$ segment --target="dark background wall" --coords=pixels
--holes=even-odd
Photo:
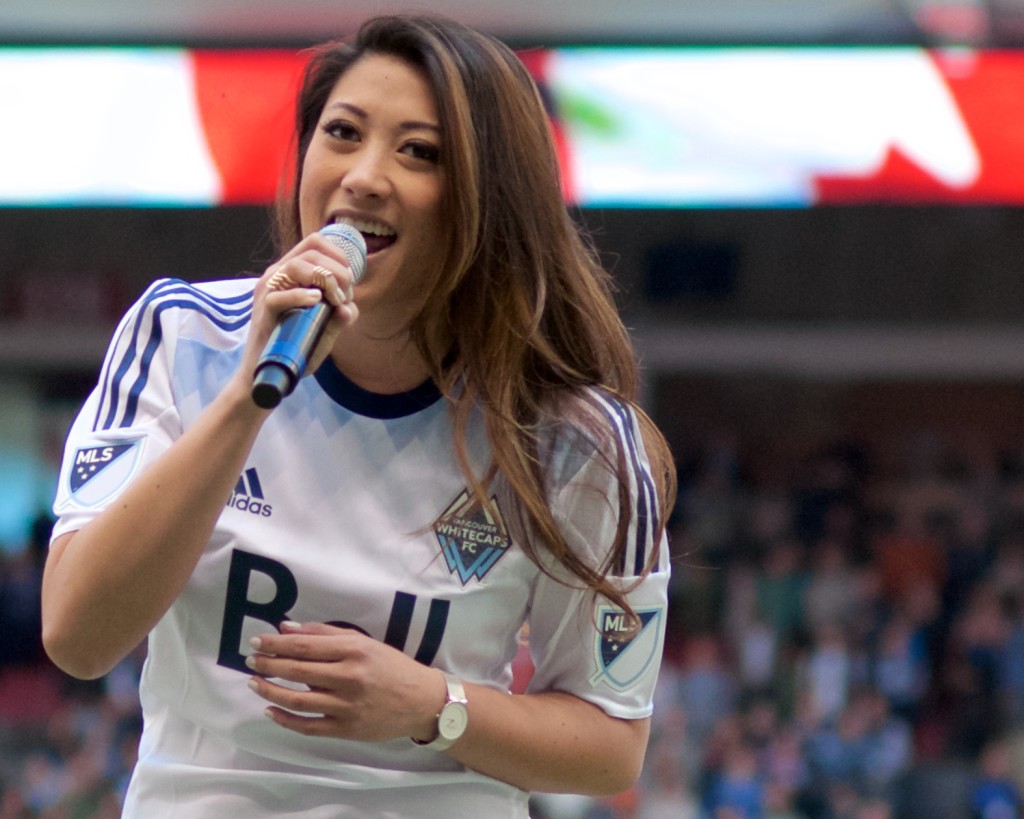
[[[1024,309],[1024,208],[875,207],[797,210],[639,210],[586,211],[579,215],[620,284],[623,307],[636,320],[902,324],[908,322],[947,323],[1018,323]],[[4,293],[0,308],[0,339],[12,320],[49,323],[63,320],[108,322],[151,280],[167,275],[198,281],[260,270],[274,257],[267,208],[201,209],[0,209],[0,280]]]

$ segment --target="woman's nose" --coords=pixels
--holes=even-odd
[[[348,168],[341,181],[342,187],[358,197],[385,197],[390,188],[385,159],[380,151],[368,147],[351,155],[352,163]]]

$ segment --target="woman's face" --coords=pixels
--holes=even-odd
[[[422,72],[393,56],[369,54],[359,59],[339,78],[327,100],[303,162],[299,194],[299,212],[303,236],[319,230],[330,222],[345,221],[359,229],[367,241],[368,255],[365,277],[355,290],[362,320],[370,320],[376,311],[390,322],[408,322],[423,296],[422,283],[429,272],[441,263],[439,248],[444,244],[440,205],[444,183],[439,157],[442,149],[437,107]]]

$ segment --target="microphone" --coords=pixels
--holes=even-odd
[[[325,298],[309,308],[295,308],[285,311],[267,343],[256,367],[251,394],[254,402],[261,408],[271,409],[277,406],[283,398],[291,393],[305,370],[310,356],[318,343],[329,320],[333,307]],[[354,284],[359,283],[364,275],[367,253],[365,241],[359,231],[346,223],[327,224],[320,232],[345,253],[351,271]]]

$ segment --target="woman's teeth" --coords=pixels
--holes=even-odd
[[[396,233],[394,229],[383,223],[350,218],[348,217],[340,217],[335,220],[335,223],[342,223],[350,225],[365,235],[381,237],[393,237]]]

